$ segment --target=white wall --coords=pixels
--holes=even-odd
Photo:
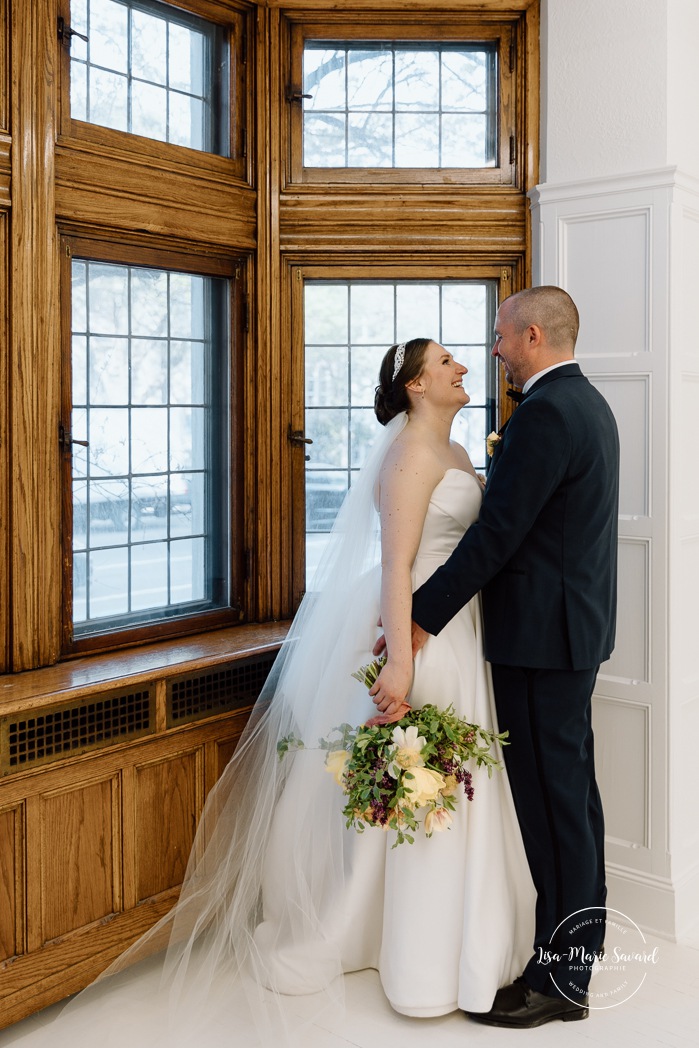
[[[697,130],[697,113],[699,109],[699,65],[697,50],[699,39],[699,0],[669,0],[668,11],[667,71],[668,75],[667,144],[667,163],[674,164],[687,173],[699,178],[699,134]]]
[[[699,488],[696,456],[699,445],[699,348],[696,335],[696,307],[699,276],[699,181],[686,178],[675,194],[671,218],[670,308],[668,504],[669,548],[667,570],[668,600],[668,712],[670,749],[669,801],[670,821],[668,845],[676,897],[676,927],[680,934],[699,920],[699,820],[695,814],[699,788],[699,612]]]
[[[667,55],[664,45],[667,33],[667,0],[542,0],[543,51],[542,56],[542,182],[556,182],[652,169],[666,164],[667,108]]]
[[[572,294],[582,312],[578,356],[584,371],[607,397],[617,417],[622,441],[620,528],[620,603],[617,648],[610,662],[601,668],[594,705],[599,777],[606,815],[610,903],[643,926],[672,937],[688,935],[699,914],[699,825],[693,811],[699,791],[699,614],[699,500],[695,456],[699,441],[699,357],[694,306],[699,278],[699,176],[699,136],[694,132],[699,91],[699,63],[691,50],[699,36],[699,2],[688,0],[542,0],[542,183],[532,194],[536,283],[560,284]]]

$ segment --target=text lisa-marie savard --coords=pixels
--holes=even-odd
[[[615,946],[611,952],[599,956],[595,953],[587,951],[583,946],[571,946],[566,953],[559,953],[538,947],[537,963],[548,965],[555,962],[570,961],[576,960],[584,964],[592,964],[597,960],[602,963],[622,964],[631,962],[650,963],[654,964],[658,963],[658,949],[657,945],[652,951],[625,952]]]

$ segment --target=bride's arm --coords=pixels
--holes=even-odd
[[[370,692],[380,712],[392,715],[408,692],[412,683],[413,663],[411,632],[412,604],[411,570],[419,545],[430,496],[444,471],[431,453],[409,446],[396,449],[382,468],[380,480],[381,549],[382,553],[381,604],[381,619],[387,643],[387,662]]]

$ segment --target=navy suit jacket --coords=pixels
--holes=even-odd
[[[478,592],[482,591],[486,659],[497,664],[546,669],[583,669],[597,667],[613,650],[616,618],[619,445],[616,423],[607,402],[583,375],[576,362],[549,371],[536,382],[502,431],[502,438],[493,455],[478,521],[471,526],[445,564],[413,595],[413,620],[434,635]]]

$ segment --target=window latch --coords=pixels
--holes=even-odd
[[[58,38],[61,42],[70,44],[72,37],[76,36],[88,43],[88,36],[85,35],[73,29],[65,23],[64,17],[58,17],[57,24],[57,28]]]
[[[290,424],[289,426],[288,433],[288,441],[292,444],[299,446],[314,444],[312,438],[305,437],[303,431],[293,431]],[[308,461],[310,460],[310,456],[306,455],[304,460]]]
[[[85,440],[74,439],[69,431],[61,423],[59,426],[59,446],[62,451],[66,452],[70,452],[73,444],[80,445],[84,447],[89,447],[89,442]]]
[[[302,99],[311,99],[314,97],[310,94],[302,93],[300,89],[295,89],[290,86],[287,86],[285,94],[286,101],[290,103],[302,103]]]

